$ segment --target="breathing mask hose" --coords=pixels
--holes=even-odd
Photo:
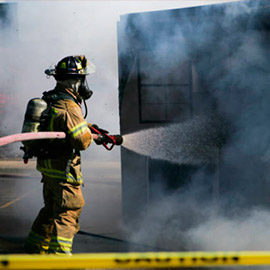
[[[85,100],[83,99],[85,109],[85,113],[84,118],[85,120],[88,114],[88,110],[87,105]]]
[[[87,81],[85,77],[82,81],[82,82],[78,90],[79,95],[80,95],[83,100],[85,108],[85,113],[84,118],[86,119],[88,113],[88,109],[86,104],[86,100],[87,100],[92,96],[93,92],[89,87]]]

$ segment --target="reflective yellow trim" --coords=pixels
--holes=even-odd
[[[52,114],[56,115],[59,111],[56,109],[52,107],[51,110],[52,110]]]
[[[81,70],[82,68],[82,64],[81,63],[77,63],[77,70]]]
[[[60,68],[65,69],[66,69],[66,62],[62,62],[60,66]]]
[[[74,139],[75,138],[79,135],[85,133],[87,131],[87,127],[83,127],[83,128],[80,129],[82,130],[78,130],[75,134],[73,134]]]
[[[30,249],[32,248],[36,250],[38,250],[42,253],[44,250],[44,254],[49,248],[50,240],[51,240],[50,238],[46,238],[43,236],[36,233],[32,231],[29,234],[29,235],[26,240],[26,246],[30,248]]]
[[[39,165],[37,165],[36,169],[46,176],[52,178],[61,179],[65,180],[70,183],[82,184],[83,183],[83,179],[81,174],[77,179],[70,173],[67,174],[65,171],[56,170],[56,169],[43,168]]]
[[[52,236],[52,237],[49,248],[49,253],[67,253],[67,254],[71,253],[72,250],[73,238],[66,238],[58,236]]]
[[[85,121],[75,126],[71,129],[70,130],[68,133],[72,133],[82,126],[87,125],[87,122]]]
[[[52,236],[51,240],[52,239],[54,241],[61,241],[71,244],[73,243],[73,237],[71,238],[66,238],[59,236]]]
[[[56,115],[57,115],[58,112],[59,111],[54,108],[51,108],[51,117],[49,126],[49,130],[52,131],[54,130],[53,127],[54,120]]]
[[[85,121],[77,125],[68,131],[68,135],[69,134],[74,138],[78,137],[77,136],[86,132],[88,128],[87,122]]]
[[[72,178],[68,178],[65,180],[69,183],[74,184],[82,184],[83,183],[83,179],[81,176],[77,179],[79,180],[75,180],[73,176],[73,180]]]
[[[71,253],[72,249],[71,247],[66,247],[61,245],[57,246],[53,246],[51,243],[49,247],[48,253],[51,253],[52,251],[64,253]]]
[[[30,231],[28,238],[28,239],[32,239],[36,241],[42,242],[46,242],[48,243],[50,242],[50,238],[46,238],[43,236],[36,233],[32,231]]]
[[[52,240],[59,241],[64,241],[70,243],[74,242],[73,241],[73,237],[71,238],[66,238],[59,236],[52,236]]]

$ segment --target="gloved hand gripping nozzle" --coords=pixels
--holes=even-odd
[[[105,130],[101,129],[96,125],[89,125],[90,131],[91,129],[92,134],[96,135],[98,136],[94,136],[94,140],[98,146],[102,144],[107,150],[112,150],[115,144],[116,145],[121,145],[123,142],[123,137],[120,135],[110,135],[108,134],[109,132]]]

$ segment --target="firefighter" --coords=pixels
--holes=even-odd
[[[71,254],[72,250],[73,239],[79,228],[79,217],[85,203],[81,188],[83,181],[81,171],[81,162],[80,151],[88,148],[93,141],[91,132],[86,121],[83,116],[81,106],[82,101],[88,99],[92,93],[87,84],[86,77],[89,73],[87,68],[89,67],[88,61],[85,56],[68,56],[59,61],[55,68],[44,71],[48,76],[52,75],[56,80],[56,86],[53,90],[43,93],[43,98],[49,105],[47,121],[44,121],[47,131],[64,131],[67,139],[50,141],[46,144],[37,156],[37,169],[42,175],[44,206],[40,211],[33,224],[30,232],[26,240],[25,249],[26,253],[53,254]]]

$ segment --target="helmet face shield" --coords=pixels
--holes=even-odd
[[[95,73],[96,69],[96,67],[93,63],[89,62],[88,62],[86,67],[85,68],[85,69],[87,73],[87,75]]]

